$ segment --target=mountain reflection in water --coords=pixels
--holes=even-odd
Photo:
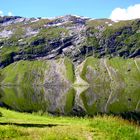
[[[113,88],[107,88],[104,86],[94,86],[88,87],[84,86],[72,88],[68,87],[60,86],[48,86],[44,87],[38,86],[35,87],[31,86],[22,87],[17,86],[11,87],[6,86],[0,88],[0,105],[3,106],[7,107],[14,110],[24,112],[40,112],[44,113],[48,112],[52,114],[61,115],[76,115],[81,116],[85,115],[104,114],[104,113],[109,114],[124,114],[124,113],[128,114],[132,112],[133,112],[138,115],[140,114],[140,87],[132,88],[134,89],[120,88],[115,87]]]

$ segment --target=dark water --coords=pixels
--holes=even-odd
[[[116,88],[118,87],[112,88],[114,89],[104,86],[96,86],[88,87],[84,86],[82,87],[70,88],[62,86],[58,86],[38,87],[31,87],[25,86],[27,87],[0,87],[0,105],[17,111],[26,112],[39,112],[43,113],[48,112],[53,114],[66,115],[76,115],[80,116],[87,115],[92,115],[100,113],[102,114],[106,113],[107,114],[120,114],[126,116],[130,116],[135,113],[135,117],[140,117],[140,87],[133,88]]]

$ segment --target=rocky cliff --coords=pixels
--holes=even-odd
[[[23,60],[36,60],[34,59],[40,60],[56,59],[64,57],[68,57],[76,64],[81,63],[86,57],[90,56],[99,57],[97,58],[107,57],[111,58],[112,57],[119,56],[125,58],[131,58],[140,56],[140,19],[133,20],[127,21],[112,21],[108,19],[93,19],[82,17],[68,15],[64,16],[51,19],[35,18],[11,17],[0,17],[0,67],[4,67],[16,61]]]

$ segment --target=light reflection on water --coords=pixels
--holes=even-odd
[[[107,88],[104,86],[81,87],[71,88],[62,86],[58,86],[38,87],[40,86],[33,87],[29,86],[23,87],[18,87],[14,86],[16,87],[1,87],[0,90],[0,105],[3,106],[13,109],[17,111],[26,112],[37,112],[41,111],[43,113],[48,112],[53,114],[66,115],[92,115],[100,113],[115,114],[117,114],[133,112],[139,113],[140,111],[140,89],[139,87],[131,89],[116,87],[114,88]]]

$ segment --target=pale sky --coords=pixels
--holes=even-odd
[[[28,17],[53,17],[67,15],[69,14],[74,15],[84,16],[94,18],[111,18],[114,20],[124,20],[131,19],[140,18],[140,0],[91,0],[21,0],[0,0],[0,14],[1,16],[5,15],[9,15]]]

